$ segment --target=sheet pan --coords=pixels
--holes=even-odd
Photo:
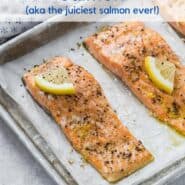
[[[132,184],[161,184],[184,173],[185,165],[185,138],[181,136],[168,127],[153,118],[146,108],[142,105],[122,82],[97,62],[80,44],[85,37],[92,34],[109,23],[55,23],[47,22],[40,25],[10,42],[0,47],[0,56],[1,60],[0,71],[0,85],[2,86],[0,96],[0,101],[3,106],[0,110],[0,114],[17,134],[39,161],[55,180],[60,184],[64,183],[63,178],[70,185],[70,180],[81,185],[108,185],[109,183],[103,179],[95,169],[84,161],[78,153],[74,151],[69,143],[60,129],[50,116],[45,113],[33,100],[23,86],[21,78],[26,69],[32,68],[34,65],[39,64],[45,59],[62,55],[70,57],[76,63],[82,66],[92,73],[99,82],[112,106],[117,112],[121,120],[137,138],[141,140],[148,149],[152,152],[155,157],[155,161],[144,168],[115,184],[117,185]],[[150,27],[161,33],[183,62],[185,59],[185,46],[178,37],[166,23],[145,23]],[[65,169],[65,174],[68,174],[67,179],[64,174],[53,165],[47,152],[43,152],[42,147],[46,144],[36,145],[34,135],[30,134],[29,126],[26,130],[26,124],[19,125],[25,120],[36,132],[47,144],[48,150],[55,156],[62,171]],[[11,100],[4,101],[9,93]],[[18,131],[11,125],[17,125]],[[59,37],[53,40],[53,36]],[[14,105],[14,110],[12,107],[12,102]],[[52,41],[47,44],[50,39]],[[71,173],[71,177],[67,180]],[[5,109],[9,114],[4,111]]]

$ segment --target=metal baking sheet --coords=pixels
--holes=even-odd
[[[72,59],[76,63],[82,66],[92,73],[99,82],[112,106],[117,112],[121,120],[137,138],[141,140],[148,149],[152,152],[155,157],[155,161],[126,178],[116,183],[116,185],[131,184],[161,184],[178,175],[182,175],[185,167],[185,138],[181,136],[168,127],[153,118],[148,111],[137,99],[123,83],[111,73],[109,72],[92,57],[80,44],[84,38],[102,28],[103,25],[109,25],[109,23],[55,23],[47,22],[38,26],[31,31],[24,34],[5,45],[0,47],[1,64],[0,67],[0,84],[5,91],[4,95],[8,93],[11,97],[12,102],[18,109],[15,113],[8,101],[4,101],[3,92],[0,93],[0,101],[12,117],[11,121],[19,127],[22,119],[26,119],[31,126],[30,128],[34,128],[48,146],[49,150],[56,159],[61,169],[66,169],[64,173],[57,169],[55,165],[50,164],[51,160],[47,152],[43,152],[43,144],[36,145],[34,135],[30,134],[29,126],[26,130],[23,124],[18,134],[22,133],[28,137],[19,137],[24,143],[30,141],[34,147],[34,149],[28,143],[27,146],[36,157],[41,154],[43,161],[39,160],[46,169],[59,184],[63,184],[62,179],[63,177],[68,184],[71,184],[66,179],[65,173],[71,175],[74,182],[80,185],[108,185],[109,183],[101,177],[97,171],[90,165],[84,162],[80,155],[74,151],[62,132],[53,119],[44,112],[34,101],[23,86],[21,78],[26,69],[32,68],[35,65],[42,63],[43,59],[50,58],[56,56],[66,56]],[[172,29],[165,23],[145,23],[150,27],[156,30],[164,37],[183,62],[185,58],[185,46]],[[58,38],[57,38],[47,44],[45,38],[48,41],[53,39],[56,30]],[[7,118],[7,115],[0,109],[1,116]],[[13,60],[12,51],[17,59]],[[41,47],[31,51],[31,50],[39,46]],[[18,57],[26,53],[26,56]],[[51,174],[51,168],[55,172]],[[4,119],[9,123],[9,119]],[[11,128],[15,131],[17,130],[13,127]],[[43,42],[37,42],[37,39]]]

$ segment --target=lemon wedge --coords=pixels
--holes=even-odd
[[[70,80],[67,72],[65,68],[61,67],[57,68],[55,68],[50,70],[45,73],[35,76],[35,84],[43,91],[51,94],[60,95],[68,95],[75,94],[75,89],[73,84]]]
[[[174,84],[175,74],[176,68],[174,64],[167,61],[161,61],[157,59],[154,57],[149,56],[145,58],[145,69],[153,83],[160,89],[170,94],[172,93],[174,88]]]

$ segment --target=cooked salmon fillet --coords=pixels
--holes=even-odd
[[[131,90],[139,99],[153,114],[156,117],[160,120],[166,123],[181,133],[185,135],[185,67],[180,63],[179,59],[168,45],[164,39],[156,32],[146,27],[143,23],[136,22],[128,23],[121,23],[117,25],[107,28],[107,30],[95,34],[87,38],[84,43],[89,51],[99,62],[103,64],[111,71],[119,77]],[[175,64],[176,68],[175,87],[174,92],[170,95],[161,90],[157,88],[149,78],[148,74],[145,71],[144,65],[144,61],[146,56],[152,56],[157,58],[160,60],[165,60]]]
[[[32,69],[23,76],[23,79],[28,90],[36,101],[49,112],[62,129],[65,134],[76,150],[101,173],[103,177],[112,182],[120,179],[123,177],[128,175],[152,161],[153,159],[152,155],[146,150],[141,142],[134,138],[125,126],[120,121],[110,106],[100,86],[93,76],[81,67],[72,63],[69,59],[62,57],[56,57],[41,65]],[[53,95],[42,92],[35,84],[34,79],[36,75],[41,74],[48,71],[48,69],[64,67],[68,72],[70,78],[74,84],[76,91],[76,95]]]

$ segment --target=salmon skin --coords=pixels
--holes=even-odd
[[[110,106],[100,86],[93,76],[81,67],[72,63],[69,59],[62,57],[56,57],[41,65],[32,69],[23,76],[23,79],[26,87],[36,101],[49,112],[61,128],[75,149],[90,163],[99,171],[104,178],[111,182],[116,181],[128,175],[152,161],[153,157],[146,148],[145,149],[142,143],[133,137],[126,127],[122,124]],[[56,67],[64,67],[68,72],[69,76],[75,87],[76,91],[76,95],[53,95],[42,92],[35,84],[34,77]]]
[[[117,25],[110,27],[106,30],[89,37],[85,39],[84,43],[86,47],[89,51],[99,62],[103,64],[111,71],[119,77],[131,90],[138,98],[153,114],[157,118],[175,129],[182,134],[185,135],[185,68],[180,62],[178,58],[162,37],[156,32],[146,27],[143,23],[136,22],[128,23],[121,23]],[[146,56],[151,56],[156,57],[160,60],[165,60],[175,64],[176,68],[175,87],[173,93],[170,95],[159,89],[153,84],[148,75],[145,71],[144,65],[144,61]]]

